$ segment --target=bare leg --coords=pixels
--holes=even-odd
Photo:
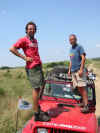
[[[81,95],[82,95],[84,105],[87,105],[88,103],[88,97],[86,89],[83,87],[78,87],[79,90]]]
[[[50,117],[48,116],[49,115],[44,112],[39,110],[39,104],[38,103],[39,99],[39,95],[40,89],[39,88],[37,89],[33,89],[32,95],[33,99],[34,107],[33,105],[34,115],[34,120],[37,121],[44,121],[47,122],[45,121],[50,121]]]
[[[32,95],[33,99],[34,106],[33,107],[34,112],[38,112],[38,105],[39,95],[40,89],[33,89]]]

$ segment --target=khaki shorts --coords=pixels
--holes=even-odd
[[[85,70],[84,69],[82,77],[79,76],[79,71],[75,72],[72,72],[72,76],[73,86],[74,88],[79,87],[86,87],[87,83],[86,82],[87,79]]]
[[[27,69],[26,67],[26,70],[27,76],[33,89],[38,89],[42,87],[44,83],[44,77],[42,69],[43,68],[39,65],[37,65],[37,66],[31,69]]]

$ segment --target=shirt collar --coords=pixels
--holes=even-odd
[[[77,44],[74,44],[72,47],[73,49],[76,48]]]

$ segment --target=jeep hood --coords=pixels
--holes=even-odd
[[[72,107],[67,106],[64,104],[66,106],[59,106],[62,102],[60,103],[56,101],[47,101],[43,100],[43,102],[42,100],[40,104],[42,109],[42,110],[47,111],[51,117],[51,121],[49,122],[45,122],[41,124],[45,126],[46,126],[63,128],[72,130],[77,131],[84,132],[95,133],[96,127],[96,117],[94,113],[90,113],[86,114],[81,113],[80,109],[81,108],[76,105],[70,106]]]
[[[32,118],[28,123],[23,129],[22,133],[33,133],[33,129],[34,130],[37,128],[48,128],[52,129],[51,128],[55,129],[66,130],[73,132],[74,131],[81,133],[96,133],[97,125],[96,117],[94,113],[92,113],[84,114],[80,112],[80,108],[76,105],[71,107],[65,106],[57,106],[62,103],[61,101],[61,103],[56,100],[52,101],[48,100],[41,100],[40,103],[41,109],[48,112],[51,117],[51,121],[47,122],[38,122],[40,121],[36,122],[34,121],[34,117],[32,117]]]

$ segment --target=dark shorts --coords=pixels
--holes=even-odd
[[[36,65],[38,66],[33,67],[35,68],[29,69],[26,68],[26,72],[29,80],[31,84],[32,88],[37,89],[42,87],[44,83],[44,77],[41,65]]]

